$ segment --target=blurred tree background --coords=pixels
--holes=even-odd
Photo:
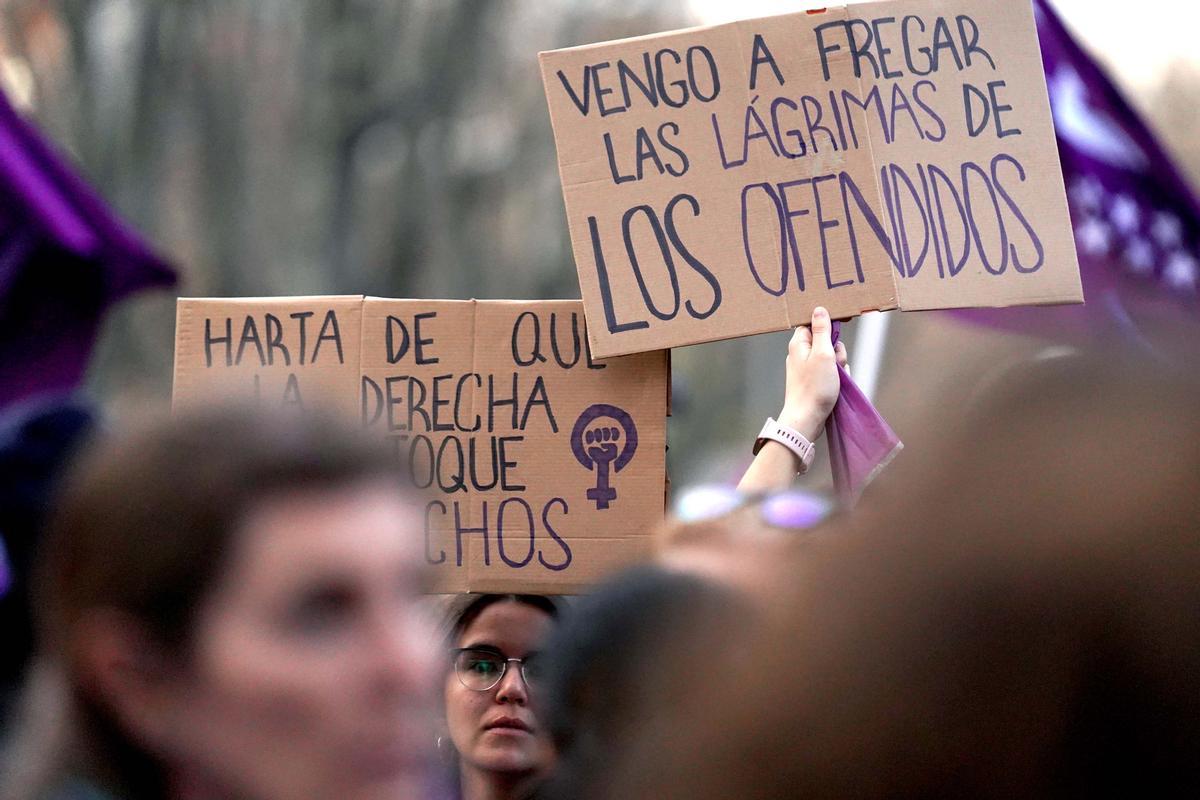
[[[401,297],[553,298],[578,296],[548,118],[536,58],[537,51],[694,24],[683,0],[0,0],[0,76],[7,91],[74,160],[111,203],[181,268],[183,296],[237,296],[354,293]],[[671,467],[676,483],[732,476],[748,458],[748,442],[781,398],[785,334],[676,350]],[[89,379],[93,392],[118,416],[167,402],[170,388],[175,298],[158,293],[127,302],[110,318]],[[1200,75],[1184,65],[1168,74],[1156,92],[1136,97],[1194,176],[1200,174],[1200,141],[1196,137]],[[905,411],[927,405],[926,384],[910,376],[879,404],[901,431]],[[893,323],[891,347],[936,342],[918,316]],[[971,333],[986,350],[988,334]]]

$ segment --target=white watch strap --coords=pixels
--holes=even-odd
[[[800,474],[807,472],[813,462],[815,455],[815,445],[800,433],[789,427],[781,425],[773,418],[769,416],[755,443],[752,453],[757,454],[767,440],[778,442],[788,448],[800,459],[801,465]]]

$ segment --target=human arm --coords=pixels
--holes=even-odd
[[[826,309],[819,307],[814,310],[811,326],[803,326],[796,329],[789,343],[785,372],[785,393],[783,407],[776,419],[782,425],[793,429],[813,443],[819,438],[828,417],[837,401],[840,384],[837,365],[846,366],[847,357],[844,345],[840,342],[835,346],[832,341],[832,322]],[[738,489],[748,494],[784,489],[790,486],[800,467],[799,459],[792,451],[780,443],[768,440],[761,449],[739,483]]]

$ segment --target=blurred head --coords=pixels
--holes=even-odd
[[[42,672],[60,678],[69,701],[71,762],[60,766],[135,796],[157,796],[174,783],[250,799],[410,797],[424,785],[435,639],[413,602],[421,581],[419,523],[387,456],[325,421],[284,421],[236,411],[209,411],[180,417],[95,446],[69,480],[44,553],[39,602]]]
[[[1146,795],[1194,796],[1200,780],[1200,581],[1200,424],[1197,386],[1109,355],[1013,375],[930,452],[898,464],[888,482],[817,542],[796,548],[789,558],[798,577],[761,588],[788,599],[788,609],[763,636],[731,645],[753,654],[741,668],[731,664],[717,693],[705,684],[672,706],[655,704],[627,759],[612,767],[611,797],[771,799],[800,796],[873,798]],[[702,709],[707,725],[686,726]]]
[[[546,730],[540,715],[541,704],[538,665],[542,644],[557,616],[556,602],[543,596],[486,594],[472,597],[454,618],[450,634],[451,657],[444,681],[445,714],[449,737],[465,773],[517,776],[538,775],[549,765]]]
[[[667,569],[690,573],[745,592],[753,599],[762,599],[756,590],[778,578],[781,569],[790,572],[793,568],[786,556],[794,547],[821,539],[820,525],[830,514],[832,504],[821,496],[796,490],[769,493],[761,496],[745,495],[730,487],[703,487],[691,490],[680,502],[679,515],[667,521],[653,538],[657,547],[656,562]]]
[[[603,796],[613,765],[627,758],[627,749],[653,721],[653,715],[699,690],[720,697],[727,679],[723,665],[736,631],[747,633],[758,621],[757,611],[730,587],[686,571],[647,566],[625,572],[578,602],[568,620],[551,635],[546,644],[546,720],[558,760],[544,796],[557,800],[583,800]],[[691,707],[691,720],[679,733],[706,723],[704,706]]]

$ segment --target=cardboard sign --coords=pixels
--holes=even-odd
[[[425,517],[425,551],[437,591],[576,593],[613,570],[642,559],[649,550],[648,537],[664,516],[668,354],[660,351],[596,362],[589,356],[582,307],[578,301],[436,301],[353,297],[239,299],[180,299],[178,306],[174,401],[178,407],[216,397],[244,396],[271,408],[332,405],[391,442],[402,465],[428,495]]]
[[[1082,292],[1032,9],[1028,0],[896,0],[825,9],[540,53],[574,251],[594,354],[602,357],[783,329],[809,321],[813,307],[824,304],[838,318],[873,309],[918,309],[1082,302]]]
[[[362,296],[205,299],[180,298],[177,303],[173,406],[177,408],[218,396],[228,400],[248,400],[270,407],[289,407],[302,410],[309,405],[331,406],[349,414],[357,411]]]

